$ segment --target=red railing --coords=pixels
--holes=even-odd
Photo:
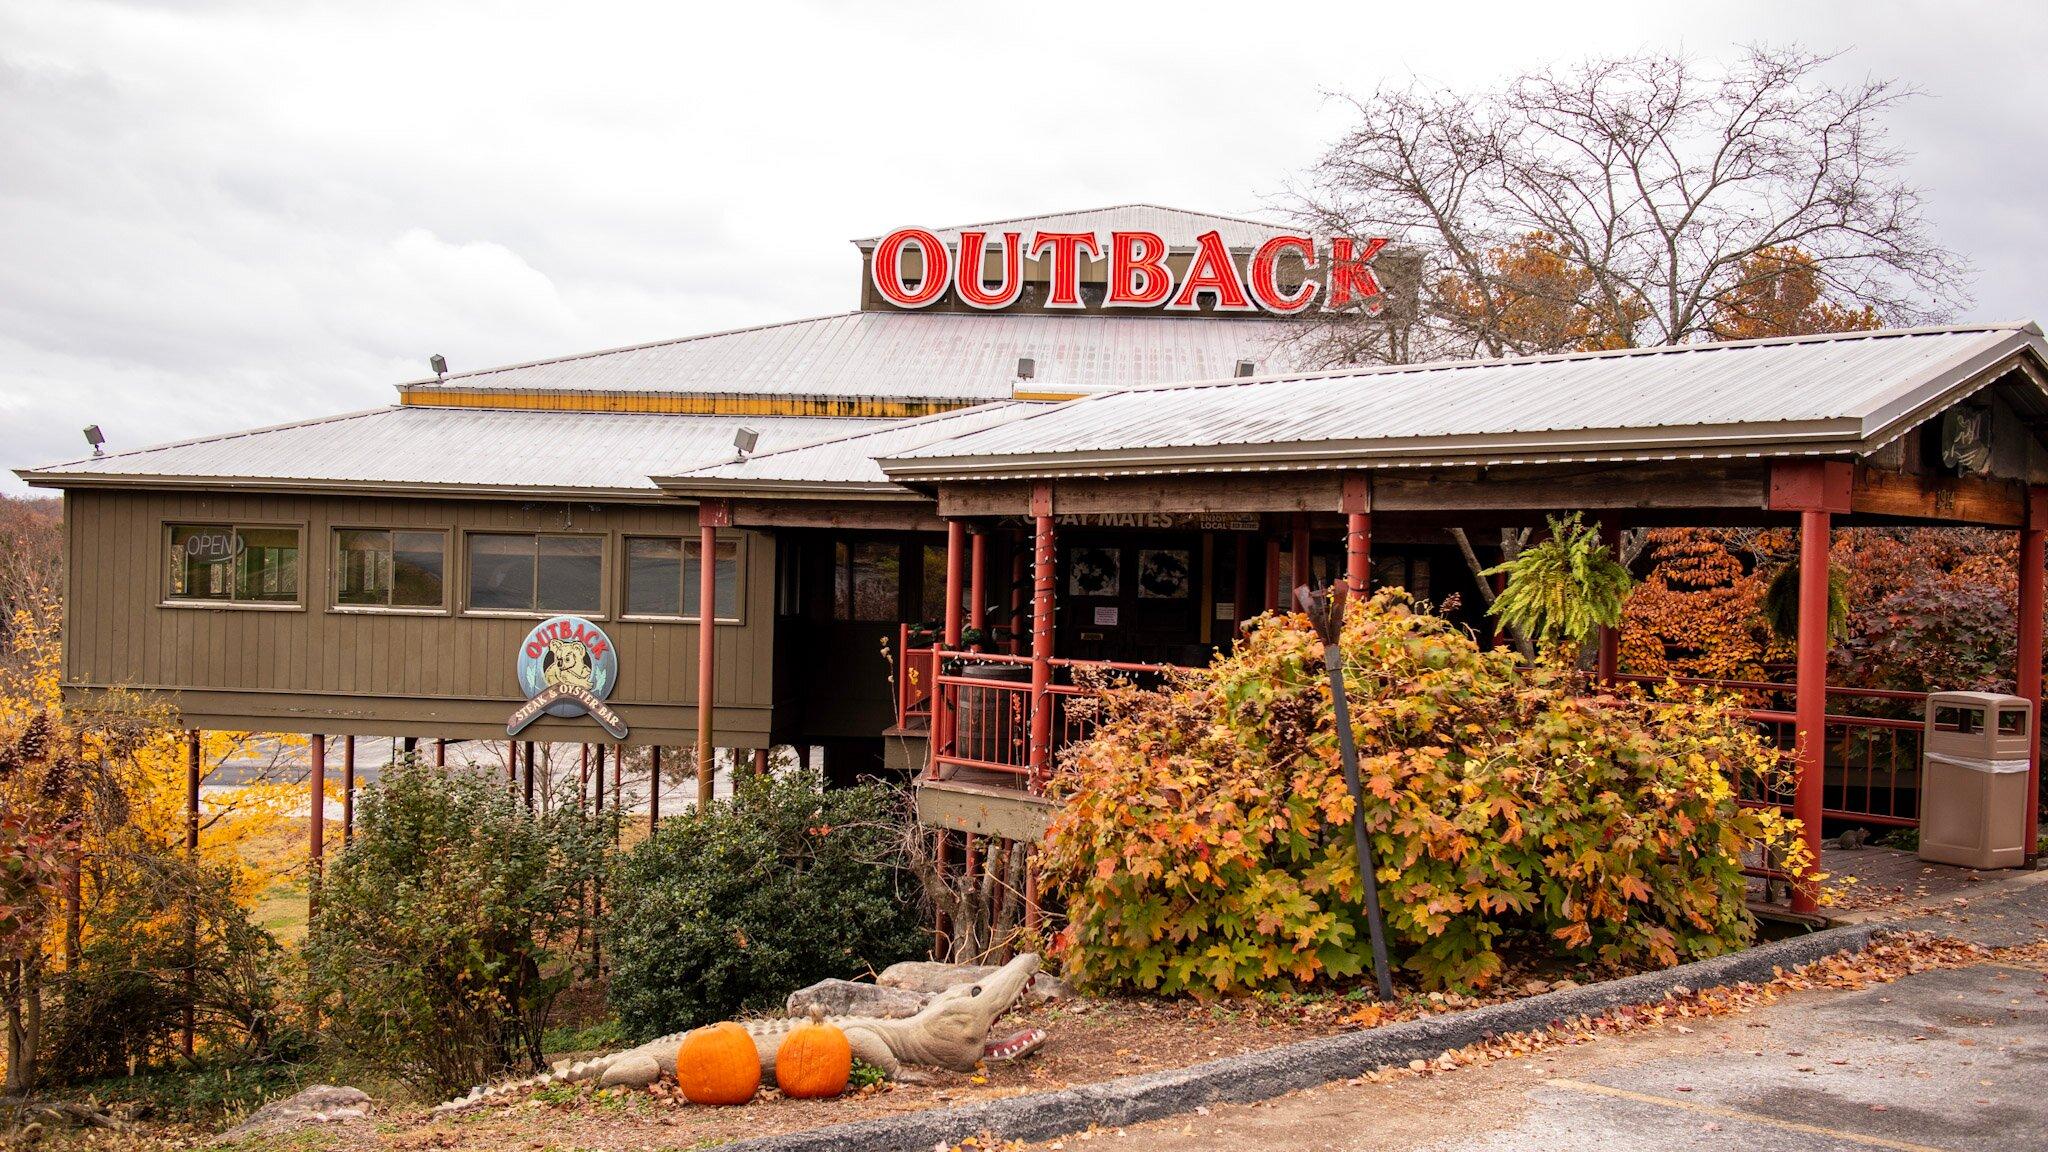
[[[961,769],[998,775],[1036,792],[1043,787],[1045,772],[1034,774],[1029,757],[1033,710],[1030,657],[990,653],[937,651],[936,716],[928,773],[932,778],[947,779]],[[1051,710],[1048,766],[1064,748],[1088,737],[1100,720],[1097,702],[1107,687],[1134,684],[1143,686],[1162,681],[1178,669],[1168,665],[1056,659],[1049,662],[1051,677],[1040,705]]]
[[[895,657],[895,680],[896,726],[900,729],[929,726],[931,717],[931,687],[934,647],[913,648],[910,643],[911,629],[908,624],[900,625]]]
[[[1918,827],[1922,719],[1927,693],[1828,686],[1829,707],[1864,708],[1893,715],[1832,711],[1825,716],[1823,758],[1823,816],[1885,826]],[[1765,729],[1776,746],[1791,752],[1796,744],[1796,715],[1793,708],[1794,685],[1773,682],[1675,677],[1674,682],[1687,687],[1707,687],[1740,694],[1749,705],[1748,716]],[[1789,785],[1770,790],[1759,781],[1742,781],[1745,803],[1775,805],[1790,812],[1792,801]],[[1620,680],[1647,685],[1665,682],[1661,677],[1623,675]]]

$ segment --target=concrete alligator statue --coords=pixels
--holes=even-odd
[[[1039,969],[1039,956],[1025,952],[976,983],[960,985],[935,995],[922,1010],[906,1018],[825,1017],[846,1034],[854,1057],[881,1070],[889,1078],[913,1083],[927,1078],[914,1065],[968,1073],[981,1061],[1017,1059],[1039,1048],[1047,1037],[1042,1029],[1026,1029],[997,1042],[987,1038],[994,1025],[1023,999]],[[601,1086],[645,1087],[675,1070],[677,1051],[686,1032],[677,1032],[635,1047],[493,1087],[478,1086],[466,1095],[439,1105],[437,1111],[459,1111],[511,1093],[558,1083],[594,1081]],[[777,1049],[798,1018],[742,1020],[757,1049],[764,1082],[772,1083]]]

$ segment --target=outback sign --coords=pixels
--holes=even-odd
[[[982,253],[982,263],[958,258],[936,232],[922,228],[903,228],[889,234],[875,248],[871,265],[874,288],[884,299],[901,308],[926,308],[950,292],[962,303],[980,310],[1000,310],[1016,304],[1024,293],[1024,261],[1046,259],[1050,282],[1044,307],[1082,309],[1082,260],[1107,263],[1103,307],[1197,311],[1206,297],[1215,311],[1297,314],[1319,304],[1324,310],[1380,311],[1384,291],[1371,263],[1389,241],[1335,237],[1320,245],[1307,234],[1276,234],[1252,251],[1242,270],[1217,230],[1200,234],[1180,276],[1169,265],[1169,245],[1159,233],[1142,231],[1070,232],[1007,232],[960,231],[958,253]],[[913,246],[920,253],[924,275],[906,277],[902,257]],[[1303,266],[1296,283],[1282,283],[1281,263],[1291,257]],[[998,254],[1002,274],[993,287],[984,272],[989,254]]]
[[[544,714],[567,717],[589,714],[612,738],[623,739],[629,730],[618,714],[605,703],[617,679],[617,658],[608,637],[598,626],[580,617],[563,615],[550,618],[533,627],[522,642],[517,661],[517,679],[528,701],[512,714],[506,728],[508,736],[516,735]]]

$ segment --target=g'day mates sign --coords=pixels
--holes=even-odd
[[[1196,312],[1207,302],[1214,311],[1292,315],[1311,309],[1380,311],[1385,294],[1371,263],[1389,241],[1335,237],[1321,244],[1306,234],[1275,234],[1251,251],[1241,267],[1217,230],[1200,234],[1192,252],[1173,253],[1162,236],[1152,231],[992,233],[963,229],[956,250],[928,228],[903,228],[889,234],[876,246],[870,265],[874,288],[886,301],[905,309],[924,308],[951,294],[970,308],[993,311],[1015,306],[1025,292],[1025,261],[1044,261],[1047,287],[1042,304],[1049,309],[1082,309],[1083,263],[1107,265],[1102,307]],[[914,249],[921,257],[921,275],[906,271],[904,255]],[[988,273],[992,263],[1000,267],[999,276]]]
[[[591,716],[612,738],[623,739],[629,730],[618,714],[605,703],[617,679],[618,662],[610,640],[598,626],[580,617],[563,615],[550,618],[533,627],[522,642],[517,661],[516,675],[527,702],[511,715],[505,731],[513,737],[544,714],[560,717]]]

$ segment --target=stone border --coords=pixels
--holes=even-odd
[[[1044,1140],[1098,1126],[1124,1126],[1188,1111],[1203,1104],[1252,1102],[1422,1059],[1505,1033],[1536,1030],[1566,1018],[1602,1013],[1621,1004],[1658,1002],[1679,985],[1694,989],[1771,979],[1776,968],[1791,968],[1835,953],[1862,949],[1885,928],[1860,923],[1769,943],[1730,955],[1518,1000],[1294,1043],[1256,1053],[1068,1089],[890,1116],[721,1145],[731,1152],[891,1152],[947,1146],[985,1131],[1006,1140]]]

